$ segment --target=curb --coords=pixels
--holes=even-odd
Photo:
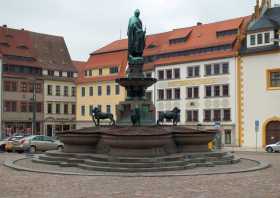
[[[106,176],[115,177],[170,177],[187,176],[191,176],[212,175],[231,174],[240,173],[253,172],[269,168],[271,166],[270,164],[263,161],[259,161],[251,159],[245,158],[239,158],[242,160],[248,160],[256,163],[259,165],[249,168],[248,168],[241,170],[220,171],[216,172],[202,173],[193,172],[195,173],[179,173],[180,171],[171,174],[169,173],[164,174],[164,172],[152,173],[113,173],[115,174],[104,172],[96,173],[92,174],[82,173],[69,172],[53,171],[47,171],[35,169],[28,168],[16,165],[15,163],[21,160],[29,159],[31,158],[25,157],[14,160],[8,160],[4,162],[4,166],[5,166],[18,171],[33,172],[43,174],[63,175],[82,176],[97,176],[108,177]]]

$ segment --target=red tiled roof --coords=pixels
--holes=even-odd
[[[87,62],[83,67],[83,69],[76,82],[79,83],[84,83],[96,81],[108,81],[115,80],[116,78],[124,76],[126,71],[127,61],[127,52],[126,50],[124,51],[120,51],[111,53],[99,54],[92,54]],[[84,75],[83,71],[90,69],[94,69],[107,67],[111,67],[114,66],[119,66],[119,71],[118,75],[99,76],[87,77],[83,77]]]
[[[204,24],[186,28],[176,29],[171,31],[158,34],[148,35],[146,38],[146,47],[144,51],[144,56],[158,55],[173,52],[177,52],[195,49],[211,47],[222,45],[232,45],[233,49],[226,51],[217,51],[196,55],[181,56],[165,58],[160,59],[144,65],[144,69],[145,71],[154,69],[155,65],[173,64],[185,62],[206,60],[227,57],[235,56],[239,49],[237,40],[239,35],[230,35],[222,37],[217,37],[217,32],[222,31],[236,29],[240,29],[241,34],[245,29],[252,16],[247,16],[208,24]],[[127,64],[127,39],[121,39],[123,40],[118,40],[97,50],[92,53],[87,65],[84,69],[97,68],[120,63],[125,67]],[[170,44],[170,39],[183,38],[187,38],[186,42],[174,44]],[[81,80],[81,83],[85,81],[90,82],[91,78],[86,78],[86,80]],[[125,58],[119,55],[121,54],[125,54]],[[81,75],[81,79],[83,79],[83,75]],[[91,80],[96,80],[96,76],[95,78]],[[104,79],[100,77],[99,80]]]
[[[169,40],[181,38],[185,38],[192,32],[192,28],[184,28],[180,29],[177,29],[173,30],[170,37],[169,36]]]
[[[165,65],[169,64],[167,65],[177,64],[185,62],[190,62],[203,61],[207,60],[223,58],[232,57],[236,55],[236,52],[235,52],[231,50],[229,51],[221,51],[209,53],[195,55],[189,56],[184,56],[172,57],[164,59],[160,59],[154,62],[155,67],[156,66]]]

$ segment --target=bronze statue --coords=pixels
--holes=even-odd
[[[168,120],[172,120],[174,126],[176,126],[180,120],[180,112],[181,110],[179,108],[175,107],[172,111],[160,112],[159,117],[159,119],[157,121],[157,125],[161,125],[159,124],[164,122],[164,119]]]
[[[101,112],[99,108],[95,107],[96,108],[92,109],[91,115],[92,117],[93,123],[94,121],[95,126],[100,126],[100,119],[109,119],[111,121],[111,125],[113,126],[115,125],[115,121],[113,117],[113,114],[109,113],[105,113]]]
[[[133,16],[129,19],[129,21],[127,34],[128,36],[128,55],[130,60],[137,57],[142,57],[145,46],[145,41],[146,29],[144,32],[142,26],[142,22],[139,17],[140,16],[140,12],[137,8]]]

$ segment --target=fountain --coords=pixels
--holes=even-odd
[[[34,158],[34,162],[57,164],[63,166],[77,166],[84,169],[108,171],[131,172],[172,170],[178,170],[200,166],[213,166],[216,164],[229,164],[237,162],[231,154],[220,152],[213,152],[208,149],[208,143],[214,139],[216,132],[191,129],[184,126],[162,126],[156,125],[155,115],[156,113],[154,104],[149,100],[145,98],[145,92],[147,88],[155,83],[156,79],[144,76],[143,71],[144,60],[143,55],[143,51],[145,47],[145,36],[146,32],[142,28],[142,23],[139,17],[140,13],[137,9],[134,16],[130,18],[128,32],[128,55],[129,67],[126,77],[117,79],[116,82],[125,88],[127,92],[127,96],[124,101],[120,102],[116,108],[117,116],[116,125],[110,126],[98,126],[71,131],[57,133],[58,138],[65,144],[63,151],[52,151]]]

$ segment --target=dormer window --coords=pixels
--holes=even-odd
[[[229,30],[217,31],[216,34],[217,37],[221,37],[235,35],[238,33],[238,29],[231,29]]]
[[[110,74],[114,74],[118,73],[118,67],[117,66],[115,67],[111,67],[110,70]]]
[[[250,45],[252,46],[256,45],[256,36],[254,35],[250,35]]]
[[[252,47],[256,47],[263,46],[273,45],[275,43],[272,40],[273,37],[274,39],[274,31],[268,31],[264,32],[260,32],[256,33],[248,34],[247,39],[247,46],[248,48]]]
[[[172,45],[180,43],[185,43],[187,39],[188,38],[175,38],[177,39],[173,39],[169,40],[169,44]]]
[[[257,34],[257,43],[258,45],[263,44],[263,35],[261,34]]]
[[[28,47],[26,45],[22,44],[20,45],[18,45],[17,48],[20,49],[28,49]]]
[[[152,43],[153,44],[148,45],[148,47],[146,48],[151,49],[158,47],[156,45]]]

